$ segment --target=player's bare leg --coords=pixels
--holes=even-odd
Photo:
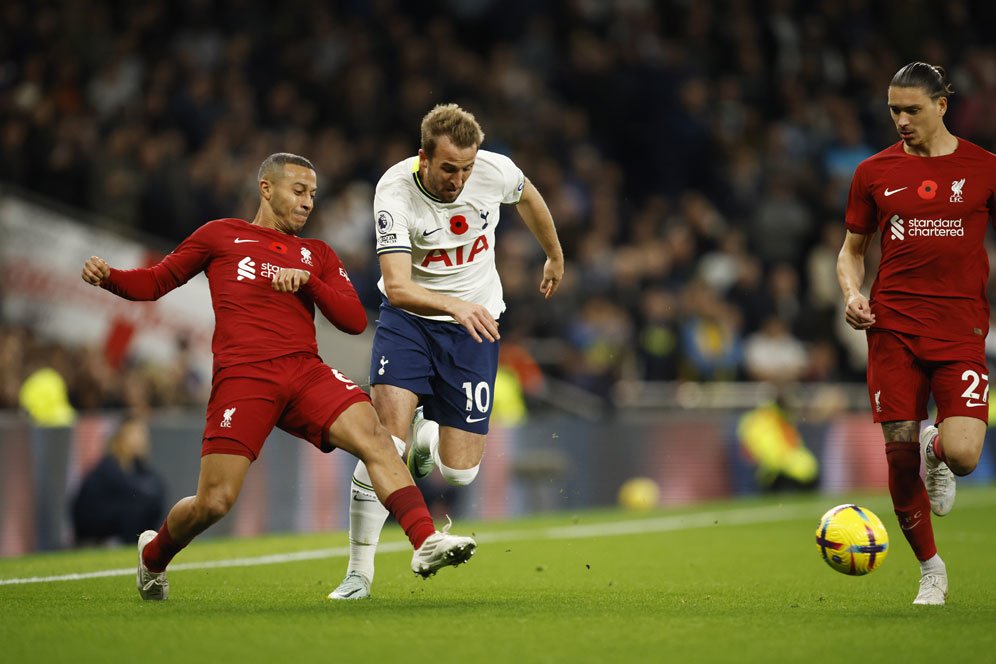
[[[202,457],[196,495],[182,498],[171,510],[158,533],[150,530],[142,533],[138,541],[139,559],[137,578],[138,590],[143,599],[167,599],[169,589],[165,570],[172,558],[196,536],[227,514],[238,497],[250,462],[248,458],[236,455],[218,454],[209,454]]]
[[[976,418],[961,416],[952,416],[947,418],[939,424],[940,439],[931,446],[930,453],[941,452],[940,460],[947,465],[956,476],[965,476],[973,472],[978,463],[981,456],[988,423]]]
[[[415,485],[397,450],[397,443],[404,443],[392,436],[380,422],[370,404],[360,403],[350,407],[336,419],[329,431],[330,437],[340,448],[357,456],[370,479],[370,486],[379,502],[393,514],[408,536],[415,550],[412,562],[412,570],[424,577],[432,575],[441,567],[465,562],[474,552],[476,544],[472,539],[448,534],[448,526],[441,532],[436,531],[421,494]],[[354,586],[349,593],[342,585],[330,594],[331,599],[359,599],[369,595],[369,587]],[[378,539],[384,519],[380,519],[377,535]],[[351,579],[347,573],[345,583]]]
[[[439,430],[439,439],[438,444],[432,451],[433,458],[443,478],[450,484],[456,486],[465,486],[470,484],[477,476],[484,453],[486,435],[469,432],[449,426],[441,426]]]
[[[390,430],[382,425],[374,409],[366,401],[349,406],[333,423],[329,430],[329,435],[336,446],[360,459],[372,481],[372,489],[382,503],[393,493],[399,489],[415,485],[392,441]]]

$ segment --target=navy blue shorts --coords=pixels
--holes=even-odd
[[[463,326],[455,323],[430,320],[409,314],[384,302],[381,306],[372,348],[370,378],[371,385],[384,384],[396,386],[420,395],[426,418],[441,424],[477,434],[486,434],[493,403],[493,393],[498,361],[499,342],[476,342]]]

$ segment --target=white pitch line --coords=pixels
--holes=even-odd
[[[493,543],[539,538],[550,539],[568,539],[621,536],[729,525],[740,525],[793,520],[813,514],[812,506],[799,505],[790,507],[774,506],[751,508],[593,524],[561,526],[531,530],[507,531],[483,534],[476,537],[478,542]],[[340,547],[306,551],[211,561],[172,564],[169,571],[177,571],[279,564],[349,556],[348,547]],[[0,586],[9,585],[83,580],[96,578],[134,575],[135,567],[50,576],[0,579]],[[377,547],[379,552],[398,552],[411,549],[409,542],[388,542]]]

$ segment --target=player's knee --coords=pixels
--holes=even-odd
[[[464,469],[457,469],[451,468],[439,462],[438,466],[441,476],[450,484],[456,486],[466,486],[473,482],[479,472],[480,464],[473,466],[475,467]]]
[[[199,502],[199,514],[202,520],[210,524],[216,522],[222,518],[228,513],[235,502],[236,497],[233,492],[225,490],[218,490],[207,493]]]
[[[378,425],[376,429],[372,432],[363,446],[366,459],[382,459],[392,456],[404,456],[406,449],[406,445],[404,441],[394,436],[382,425]]]
[[[973,459],[948,459],[947,464],[951,471],[957,476],[964,476],[968,475],[974,471],[978,463],[978,458]]]
[[[947,451],[946,460],[948,466],[955,475],[960,476],[966,476],[973,472],[977,466],[982,453],[984,439],[980,438],[977,440],[972,440],[967,444],[960,447],[951,446]]]

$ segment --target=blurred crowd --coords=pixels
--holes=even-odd
[[[147,415],[151,409],[181,409],[201,406],[207,401],[208,377],[201,374],[192,361],[184,342],[179,341],[174,361],[169,365],[140,361],[130,357],[117,366],[111,363],[102,348],[65,344],[40,338],[27,326],[0,323],[0,410],[21,408],[29,413],[36,422],[48,425],[65,425],[71,423],[76,411],[92,411],[110,409],[126,411],[137,417]]]
[[[884,99],[892,74],[909,60],[945,65],[956,92],[946,121],[955,134],[996,149],[996,49],[987,31],[996,18],[996,4],[980,2],[720,0],[486,0],[283,2],[278,8],[245,0],[63,1],[7,2],[0,11],[0,180],[82,209],[91,223],[112,223],[173,245],[209,219],[255,213],[257,165],[272,151],[289,151],[309,156],[319,171],[319,201],[306,233],[327,240],[343,258],[368,307],[378,306],[372,211],[373,185],[387,167],[417,150],[419,119],[436,103],[455,101],[476,114],[488,136],[484,147],[511,155],[550,203],[568,259],[566,281],[555,299],[545,304],[537,294],[543,255],[511,210],[500,225],[497,254],[509,310],[502,318],[502,337],[529,351],[546,373],[609,399],[618,379],[826,381],[863,379],[863,340],[844,329],[834,268],[843,233],[843,214],[851,175],[858,162],[897,140]],[[129,377],[114,392],[125,398]]]

